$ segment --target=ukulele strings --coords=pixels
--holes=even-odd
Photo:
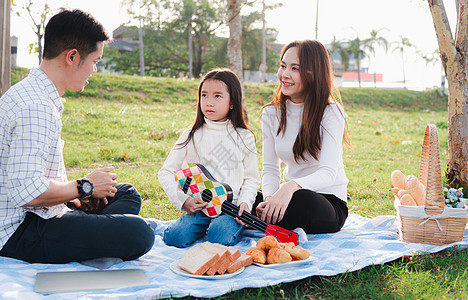
[[[268,224],[260,219],[245,211],[243,212],[241,216],[238,216],[239,207],[228,201],[224,201],[222,205],[222,211],[233,217],[236,217],[240,219],[251,227],[260,231],[265,232],[267,228]]]

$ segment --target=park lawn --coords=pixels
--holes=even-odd
[[[165,195],[157,179],[157,173],[182,130],[191,125],[194,119],[198,81],[167,78],[145,78],[100,74],[95,74],[83,94],[67,92],[63,121],[64,157],[70,179],[80,178],[96,167],[113,165],[119,182],[130,182],[136,186],[143,198],[142,216],[166,220],[176,219],[181,214]],[[350,88],[341,90],[348,117],[348,132],[352,145],[344,149],[343,158],[349,182],[348,189],[350,196],[348,204],[350,212],[371,218],[379,215],[394,214],[393,197],[389,192],[391,172],[396,169],[402,170],[405,175],[418,175],[422,141],[427,123],[437,124],[439,134],[442,170],[446,170],[447,150],[447,98],[438,96],[434,91],[424,92]],[[390,263],[365,268],[361,270],[329,277],[312,277],[291,283],[257,289],[246,289],[229,293],[220,299],[250,298],[323,298],[327,299],[344,298],[440,298],[459,299],[468,296],[468,251],[462,250],[400,259]],[[249,123],[257,138],[258,166],[261,171],[261,122],[259,113],[264,102],[270,102],[274,84],[245,84]]]

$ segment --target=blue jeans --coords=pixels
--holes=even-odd
[[[175,246],[180,248],[187,247],[206,234],[207,240],[213,243],[219,243],[228,246],[235,245],[240,241],[242,231],[244,227],[236,222],[232,217],[222,214],[214,218],[208,217],[200,211],[195,214],[186,214],[182,216],[164,231],[163,239],[166,244],[170,246]]]
[[[141,197],[135,188],[129,184],[118,184],[115,196],[108,199],[109,204],[98,207],[95,211],[84,212],[80,210],[75,210],[61,214],[53,218],[46,220],[41,218],[34,213],[28,212],[25,219],[0,251],[0,256],[10,257],[33,263],[65,263],[75,261],[81,261],[103,257],[114,257],[126,260],[136,259],[150,250],[154,242],[154,232],[142,217],[137,216],[141,207]]]

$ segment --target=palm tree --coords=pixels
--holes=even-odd
[[[432,64],[434,68],[435,64],[440,61],[440,53],[439,49],[435,49],[432,53],[428,54],[425,54],[421,51],[419,50],[415,52],[420,56],[421,59],[425,61],[426,65],[426,67],[430,64]],[[445,77],[443,75],[442,78],[441,87],[439,91],[442,96],[444,92],[444,88],[445,83],[444,81]]]
[[[400,40],[399,42],[395,42],[391,43],[394,44],[393,48],[393,52],[398,51],[400,52],[402,59],[403,79],[404,89],[406,89],[406,85],[405,66],[405,50],[408,48],[413,48],[414,46],[406,37],[400,36]]]
[[[340,58],[340,64],[343,68],[343,72],[347,71],[349,67],[349,52],[346,46],[346,43],[336,39],[335,35],[332,40],[328,47],[329,54],[332,61],[336,54],[338,54]],[[342,71],[340,70],[334,70],[335,75],[337,71]],[[332,65],[334,68],[333,64]]]
[[[370,37],[364,40],[363,43],[363,47],[370,52],[370,57],[371,55],[373,60],[374,66],[374,88],[376,88],[376,61],[375,54],[376,46],[380,46],[384,48],[385,52],[389,51],[388,50],[388,42],[384,37],[380,36],[378,36],[379,32],[383,30],[389,30],[386,28],[382,28],[378,30],[371,30],[370,35]]]
[[[353,54],[354,58],[356,62],[358,77],[359,87],[361,87],[361,73],[360,75],[361,67],[361,57],[365,57],[365,53],[362,48],[362,41],[358,38],[360,37],[356,37],[356,38],[350,41],[349,42],[349,46],[347,47],[349,52],[349,53]]]

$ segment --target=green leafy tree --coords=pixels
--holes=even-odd
[[[192,36],[193,62],[192,61],[193,77],[199,77],[202,72],[204,61],[203,57],[210,46],[210,40],[214,35],[215,30],[221,25],[223,21],[220,13],[221,9],[221,5],[219,1],[193,0],[184,0],[180,1],[173,1],[171,8],[172,12],[177,16],[167,27],[177,35],[183,34],[183,36],[188,37],[190,31]],[[185,42],[187,53],[187,61],[188,59],[188,42]],[[170,46],[176,48],[181,46],[181,43]],[[188,24],[187,19],[191,20],[191,24]]]
[[[255,27],[261,19],[261,12],[253,12],[243,17],[242,26],[242,34],[243,38],[242,43],[243,54],[244,70],[257,71],[262,63],[263,50],[262,45],[262,30]],[[278,64],[278,60],[277,53],[273,52],[270,50],[266,49],[266,65],[267,69],[272,71],[276,69]],[[274,42],[275,38],[274,38],[277,34],[277,30],[272,28],[265,28],[267,42]]]
[[[201,1],[182,0],[178,1],[159,1],[159,13],[153,13],[151,18],[146,22],[143,28],[144,33],[143,37],[145,69],[146,75],[155,76],[188,76],[190,56],[189,49],[189,32],[191,32],[192,38],[193,59],[192,64],[194,77],[199,77],[202,71],[204,62],[211,60],[215,52],[208,50],[212,47],[218,45],[218,43],[211,44],[215,29],[221,24],[216,1]],[[107,62],[106,67],[115,71],[131,74],[138,74],[138,57],[135,51],[120,54],[117,50],[106,49]],[[137,36],[138,27],[130,27],[122,36],[129,38]],[[186,21],[191,18],[191,22]]]

